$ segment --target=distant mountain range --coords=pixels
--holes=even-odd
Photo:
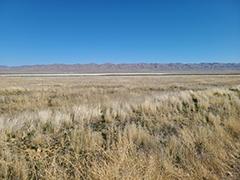
[[[61,64],[39,65],[17,66],[0,66],[0,73],[149,73],[157,72],[164,73],[240,73],[240,63],[208,63],[190,64],[172,63],[168,64],[150,63],[126,64],[113,64],[107,63],[105,64],[74,64],[70,65],[66,64]]]

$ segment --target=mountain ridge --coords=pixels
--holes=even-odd
[[[151,73],[155,72],[164,73],[240,73],[240,63],[164,63],[166,64],[158,63],[131,63],[114,64],[110,63],[100,64],[90,63],[92,64],[41,64],[33,65],[11,66],[6,66],[0,65],[0,73],[147,73],[147,72]]]

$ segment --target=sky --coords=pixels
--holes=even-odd
[[[52,64],[59,63],[63,64],[90,63],[191,63],[212,62],[223,62],[240,63],[240,0],[83,0],[0,0],[0,65],[16,66],[21,65],[44,64]]]

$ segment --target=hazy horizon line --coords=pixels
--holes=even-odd
[[[31,64],[13,65],[4,65],[0,64],[1,67],[18,67],[35,66],[43,66],[60,65],[105,65],[109,64],[114,65],[123,65],[146,64],[159,64],[163,65],[172,64],[180,64],[184,65],[189,64],[240,64],[240,62],[219,62],[215,61],[217,62],[188,62],[190,63],[184,62],[172,62],[168,63],[150,62],[136,62],[124,63],[126,62],[120,63],[114,63],[110,62],[100,63],[96,63],[92,62],[88,63],[51,63],[35,64]]]

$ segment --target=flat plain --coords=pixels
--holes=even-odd
[[[240,77],[236,75],[179,75],[177,76],[96,76],[66,77],[0,77],[0,179],[6,179],[140,179],[240,179]]]

